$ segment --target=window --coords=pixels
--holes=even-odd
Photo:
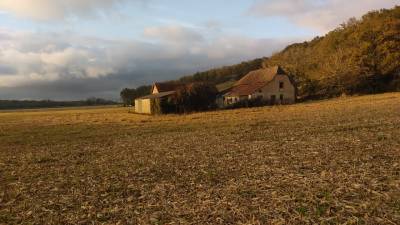
[[[280,89],[284,89],[284,82],[279,82],[279,87]]]
[[[284,95],[282,94],[281,93],[280,98],[281,104],[284,100]]]

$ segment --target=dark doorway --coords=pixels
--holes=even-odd
[[[276,103],[276,95],[271,95],[270,102],[271,105],[275,105]]]

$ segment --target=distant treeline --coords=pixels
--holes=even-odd
[[[119,103],[116,103],[116,102],[99,98],[90,98],[86,100],[76,101],[62,101],[40,100],[42,101],[26,100],[21,101],[19,100],[0,100],[0,110],[13,109],[29,109],[44,108],[67,107],[93,106],[108,105],[114,105]]]
[[[213,69],[206,71],[202,72],[198,72],[192,75],[182,77],[178,80],[183,83],[202,82],[206,82],[216,84],[220,84],[232,80],[238,80],[250,72],[258,69],[262,68],[263,62],[268,58],[261,58],[257,59],[240,63],[240,64]]]

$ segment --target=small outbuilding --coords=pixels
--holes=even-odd
[[[147,114],[153,114],[155,113],[154,110],[155,101],[157,101],[172,95],[175,94],[175,91],[171,91],[167,92],[164,92],[153,94],[136,99],[135,100],[135,111],[136,113]]]
[[[177,89],[183,86],[183,84],[179,83],[165,82],[167,83],[154,83],[151,89],[152,94],[136,99],[135,100],[135,111],[136,113],[145,114],[155,114],[156,112],[157,103],[158,103],[163,99],[167,98],[174,95],[175,94]]]

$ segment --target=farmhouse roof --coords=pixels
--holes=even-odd
[[[176,93],[175,91],[169,91],[167,92],[162,92],[155,94],[153,94],[141,97],[142,98],[137,98],[140,99],[153,99],[160,98],[172,95]]]
[[[285,74],[285,72],[278,66],[273,66],[275,67],[266,68],[253,71],[249,73],[237,82],[234,86],[229,93],[226,94],[226,96],[241,96],[253,94],[255,92],[259,89],[263,87],[273,80],[275,76],[281,74]]]

